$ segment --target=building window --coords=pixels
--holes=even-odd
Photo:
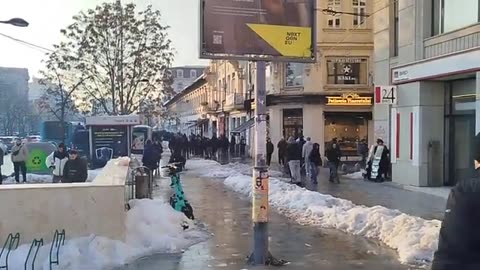
[[[328,71],[327,74],[328,76],[327,83],[331,85],[339,84],[342,85],[348,84],[361,85],[368,85],[368,59],[364,58],[331,58],[327,60],[327,67]]]
[[[358,15],[354,15],[353,21],[353,25],[357,27],[365,27],[366,25],[366,0],[352,0],[353,9],[353,13]],[[397,2],[399,1],[394,1]]]
[[[178,78],[183,78],[184,77],[183,70],[180,69],[176,71],[177,77]]]
[[[328,27],[330,27],[339,28],[341,25],[341,15],[337,15],[333,16],[329,16],[328,21]],[[339,0],[328,0],[328,4],[327,8],[331,10],[337,11],[341,11],[341,1]]]
[[[393,26],[394,24],[393,33],[393,55],[391,56],[398,56],[399,50],[399,4],[397,0],[393,0],[393,15],[394,13],[393,20]]]
[[[303,86],[303,82],[304,64],[300,63],[287,63],[285,66],[286,75],[285,78],[285,86],[288,87],[299,87]]]
[[[458,0],[433,0],[433,32],[434,35],[445,33],[480,22],[480,0],[462,0],[460,5]]]
[[[190,77],[193,78],[197,78],[197,74],[196,70],[190,70]]]
[[[289,137],[298,138],[303,135],[303,109],[284,109],[283,112],[283,134],[284,138],[288,139]]]

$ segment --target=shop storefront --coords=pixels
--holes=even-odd
[[[474,170],[473,165],[474,137],[476,133],[480,131],[480,102],[476,99],[480,92],[480,68],[479,63],[480,51],[474,50],[437,58],[399,66],[392,69],[392,83],[398,85],[398,104],[393,107],[390,112],[390,136],[392,144],[392,176],[394,182],[417,186],[451,186],[470,176]]]
[[[332,142],[333,139],[337,139],[345,159],[350,160],[360,156],[359,146],[361,143],[368,144],[370,137],[371,129],[373,125],[371,121],[372,117],[371,109],[372,103],[372,96],[365,96],[353,93],[336,96],[327,96],[327,101],[324,112],[325,121],[324,136],[324,146],[326,150]]]

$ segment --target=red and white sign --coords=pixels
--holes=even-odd
[[[376,86],[375,89],[375,104],[397,104],[397,86]]]

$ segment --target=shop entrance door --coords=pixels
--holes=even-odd
[[[446,170],[446,175],[445,184],[450,186],[454,185],[459,181],[471,177],[474,169],[473,158],[473,148],[475,133],[475,115],[459,115],[457,116],[451,116],[448,123],[449,127],[448,142],[449,151],[445,166]]]

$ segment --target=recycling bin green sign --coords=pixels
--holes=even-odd
[[[29,143],[26,145],[28,152],[28,156],[26,162],[27,172],[37,174],[50,174],[50,170],[46,164],[46,158],[56,149],[53,145],[49,143]]]

